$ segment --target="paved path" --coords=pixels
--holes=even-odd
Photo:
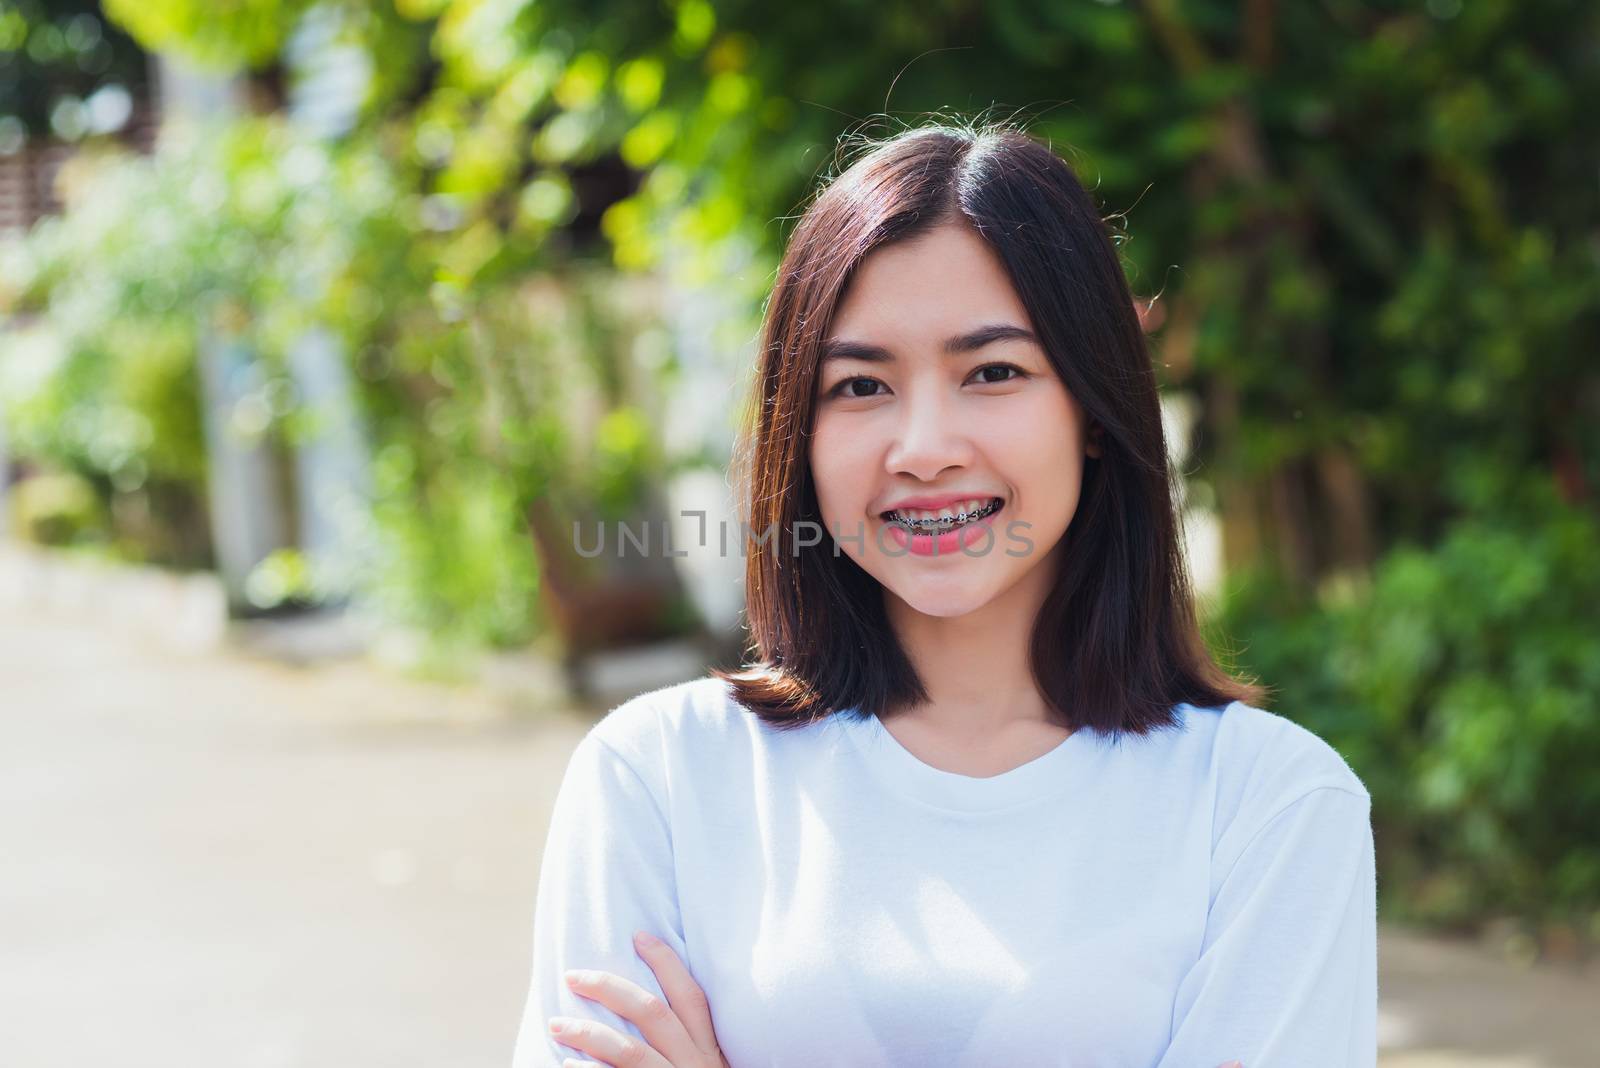
[[[506,1068],[524,991],[533,896],[548,806],[586,719],[574,712],[511,716],[482,694],[398,681],[354,665],[301,670],[234,654],[178,654],[129,634],[49,617],[26,618],[0,612],[0,1066],[31,1068]],[[1386,1068],[1572,1068],[1599,1063],[1600,970],[1520,974],[1480,951],[1386,931],[1382,939]]]

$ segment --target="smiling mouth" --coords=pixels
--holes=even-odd
[[[913,518],[905,516],[893,509],[880,514],[886,522],[904,527],[912,534],[936,535],[948,532],[978,521],[996,513],[1004,506],[1002,498],[991,498],[987,504],[971,513],[962,512],[948,518]]]

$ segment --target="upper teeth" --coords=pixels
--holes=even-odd
[[[895,510],[892,514],[903,520],[914,522],[944,522],[965,520],[988,506],[993,499],[975,498],[952,503],[938,510],[902,509]]]

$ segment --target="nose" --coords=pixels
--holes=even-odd
[[[933,482],[947,469],[965,466],[971,462],[972,442],[953,398],[936,385],[909,390],[900,409],[894,440],[885,460],[888,473],[909,475],[922,481]]]

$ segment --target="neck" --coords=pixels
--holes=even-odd
[[[989,736],[1021,721],[1051,722],[1050,711],[1033,677],[1030,656],[1032,629],[1054,573],[1053,558],[1030,570],[1018,583],[980,608],[958,617],[938,617],[919,612],[899,597],[885,591],[885,606],[889,621],[924,685],[929,700],[900,712],[934,730],[967,737]]]

